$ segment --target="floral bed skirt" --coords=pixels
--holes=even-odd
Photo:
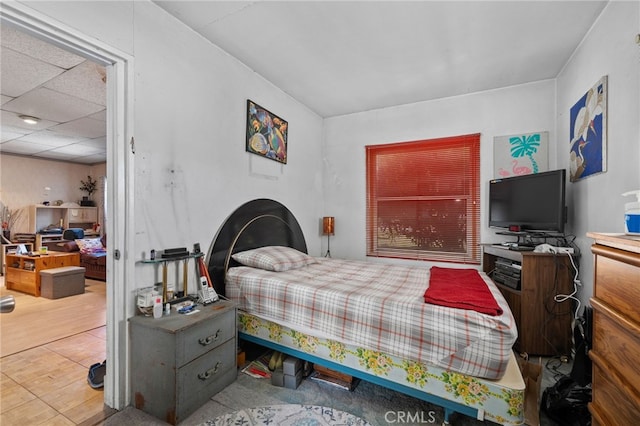
[[[312,336],[243,312],[239,312],[239,331],[249,336],[291,349],[296,352],[309,355],[310,359],[317,358],[328,361],[330,369],[339,366],[348,374],[412,395],[430,402],[435,402],[430,396],[445,400],[444,407],[451,410],[470,414],[467,408],[471,408],[475,417],[481,420],[485,419],[504,425],[523,425],[525,385],[513,353],[504,377],[497,381],[478,378],[449,371],[442,368],[399,358],[359,347],[354,347],[335,341]]]

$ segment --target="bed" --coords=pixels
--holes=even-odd
[[[469,311],[414,302],[425,290],[420,287],[403,289],[415,280],[404,279],[394,292],[386,290],[398,273],[413,274],[424,283],[429,277],[429,268],[403,267],[358,261],[305,257],[308,249],[298,221],[285,206],[273,200],[257,199],[242,205],[227,218],[216,235],[207,256],[208,268],[217,292],[239,304],[239,338],[295,356],[443,407],[447,424],[453,412],[506,425],[523,424],[525,385],[511,347],[517,335],[512,315],[496,287],[484,274],[480,274],[502,309],[494,316]],[[287,247],[305,255],[294,258],[304,264],[272,271],[247,261],[244,255],[262,247]],[[333,308],[347,298],[356,303],[338,312]],[[352,316],[354,328],[349,328],[334,318]],[[368,290],[372,298],[357,294],[360,287]],[[283,305],[283,299],[295,300],[294,305]],[[325,305],[318,305],[320,298],[327,298]],[[319,320],[324,316],[331,317],[327,323]],[[375,299],[381,299],[383,303],[374,306]],[[434,323],[446,324],[435,329]],[[470,344],[459,344],[466,339]]]

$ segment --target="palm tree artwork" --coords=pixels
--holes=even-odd
[[[537,173],[539,172],[538,165],[534,157],[540,146],[540,133],[528,134],[530,135],[515,136],[510,138],[509,142],[511,146],[510,150],[511,156],[515,159],[526,156],[530,160],[532,168],[530,168],[523,166],[517,166],[517,164],[513,164],[513,171],[515,175]]]
[[[523,133],[506,136],[494,137],[494,157],[495,177],[500,178],[521,175],[533,174],[543,172],[548,169],[547,147],[548,145],[548,132],[544,131],[539,132]]]

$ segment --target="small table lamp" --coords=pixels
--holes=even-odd
[[[330,235],[334,235],[335,227],[335,221],[334,217],[323,217],[323,235],[327,235],[327,251],[325,255],[325,257],[331,257],[330,250]]]

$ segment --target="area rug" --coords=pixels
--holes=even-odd
[[[202,424],[208,426],[237,425],[243,425],[251,426],[255,425],[284,426],[348,426],[371,426],[369,423],[358,417],[332,408],[319,406],[291,404],[281,405],[266,406],[240,410],[220,416]]]

